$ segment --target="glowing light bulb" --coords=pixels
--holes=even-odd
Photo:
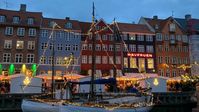
[[[24,81],[23,82],[24,85],[26,86],[30,84],[30,82],[31,82],[29,77],[25,77]]]

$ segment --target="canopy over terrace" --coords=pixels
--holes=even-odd
[[[57,80],[65,79],[70,80],[75,80],[85,77],[85,76],[77,74],[65,74],[67,75],[59,76],[54,76],[54,79]],[[47,74],[43,74],[41,75],[37,75],[36,77],[48,80],[51,80],[52,79],[52,75]]]
[[[117,80],[120,81],[132,81],[141,80],[152,77],[158,77],[158,75],[156,74],[150,74],[146,73],[148,74],[140,73],[125,73],[125,76],[118,77]]]

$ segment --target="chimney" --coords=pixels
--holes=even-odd
[[[24,11],[26,11],[26,4],[21,4],[20,7],[20,11],[26,12]]]
[[[188,20],[192,18],[191,15],[192,14],[186,14],[185,17],[186,20]]]
[[[70,18],[69,17],[65,17],[66,20],[70,20]]]
[[[153,19],[158,19],[158,16],[156,14],[154,17],[153,15]]]

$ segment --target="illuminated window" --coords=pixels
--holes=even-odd
[[[137,68],[137,63],[136,58],[130,58],[130,68]]]
[[[29,63],[34,63],[34,54],[27,54],[27,58],[26,62]]]
[[[87,56],[86,55],[82,55],[82,63],[85,64],[87,63]]]
[[[140,58],[138,59],[139,65],[139,72],[145,72],[145,59],[144,58]]]
[[[154,67],[154,60],[152,58],[148,58],[147,61],[148,65],[148,69],[153,69]]]
[[[11,49],[12,47],[12,40],[5,40],[4,44],[4,48],[7,49]]]
[[[35,41],[28,41],[28,49],[30,50],[34,50],[35,48]]]
[[[129,40],[136,40],[136,36],[134,35],[129,35]]]
[[[23,49],[24,45],[24,41],[17,41],[16,45],[16,49]]]
[[[124,57],[123,62],[124,60],[124,68],[128,68],[128,58]]]
[[[18,28],[17,31],[17,35],[20,36],[24,36],[25,34],[25,28]]]

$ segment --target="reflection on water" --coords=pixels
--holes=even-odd
[[[193,109],[194,105],[188,106],[190,105],[180,105],[178,106],[156,106],[149,112],[192,112],[192,107]]]

